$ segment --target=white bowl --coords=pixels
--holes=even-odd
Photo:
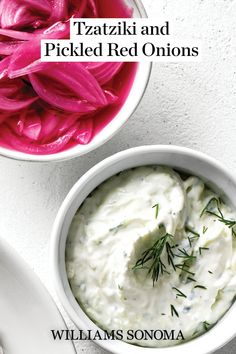
[[[90,143],[86,145],[77,145],[74,147],[64,151],[55,154],[45,155],[36,155],[23,153],[18,151],[0,147],[0,155],[19,160],[39,162],[61,161],[84,155],[88,153],[102,145],[114,136],[121,128],[135,111],[145,92],[151,73],[152,63],[144,62],[139,62],[132,87],[128,96],[125,102],[119,111],[108,125],[98,133]],[[147,14],[140,0],[126,0],[127,4],[134,8],[134,17],[147,17]]]
[[[53,279],[59,299],[69,316],[78,328],[85,330],[91,329],[95,330],[99,328],[88,318],[75,299],[70,288],[66,273],[65,264],[65,246],[69,227],[76,212],[85,199],[97,186],[110,177],[126,169],[144,165],[167,165],[187,173],[199,176],[210,185],[212,189],[223,192],[230,203],[235,207],[236,205],[236,180],[225,167],[215,160],[202,153],[192,150],[175,146],[145,146],[131,149],[118,153],[102,161],[87,172],[74,186],[69,193],[62,205],[56,218],[52,234],[51,251],[51,258],[53,275]],[[236,327],[233,325],[236,317],[236,305],[233,305],[221,320],[208,332],[193,340],[177,346],[166,348],[147,348],[139,347],[120,341],[97,341],[97,343],[105,349],[113,353],[121,354],[125,353],[130,354],[187,354],[191,353],[204,354],[212,353],[234,337],[236,333]]]

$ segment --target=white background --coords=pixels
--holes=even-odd
[[[236,172],[236,20],[236,0],[143,0],[150,15],[155,17],[158,13],[174,16],[178,25],[176,32],[180,39],[185,31],[194,38],[202,40],[203,44],[203,58],[201,63],[155,64],[150,83],[143,100],[137,111],[118,135],[102,147],[85,157],[62,163],[50,164],[37,164],[21,162],[0,158],[0,236],[6,239],[21,255],[39,276],[52,294],[54,293],[48,269],[48,251],[51,228],[59,206],[71,187],[83,173],[100,160],[116,152],[127,148],[144,144],[175,144],[200,150],[215,157]],[[78,353],[99,354],[103,352],[92,343],[84,342],[78,344]],[[216,353],[220,354],[233,354],[236,350],[236,340]]]

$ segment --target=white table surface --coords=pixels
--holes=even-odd
[[[61,163],[45,164],[39,164],[19,162],[0,157],[0,235],[12,245],[38,275],[54,297],[55,296],[48,269],[49,258],[48,253],[51,228],[56,214],[61,203],[69,190],[79,177],[92,166],[106,157],[116,152],[130,147],[147,144],[175,144],[200,150],[217,158],[236,172],[236,38],[236,0],[217,1],[213,0],[143,0],[149,12],[153,17],[159,13],[175,18],[178,24],[176,31],[177,37],[182,38],[184,30],[187,36],[202,40],[203,46],[203,58],[201,63],[170,64],[166,63],[154,65],[151,80],[143,100],[138,109],[123,129],[109,142],[102,147],[84,157]],[[78,353],[105,353],[91,342],[80,342],[77,346]],[[236,339],[217,352],[217,354],[232,354],[236,352]]]

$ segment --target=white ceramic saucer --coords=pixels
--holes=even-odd
[[[71,341],[54,341],[50,331],[52,329],[66,329],[66,326],[56,306],[50,296],[37,277],[11,247],[4,241],[0,239],[0,342],[3,346],[4,354],[75,354],[75,350]]]

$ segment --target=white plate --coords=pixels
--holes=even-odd
[[[50,330],[55,329],[66,329],[66,326],[56,306],[50,296],[37,277],[28,267],[12,248],[0,239],[0,342],[4,348],[4,354],[75,354],[75,350],[71,341],[54,341],[51,334]]]

